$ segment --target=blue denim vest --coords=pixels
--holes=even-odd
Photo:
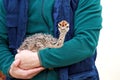
[[[7,14],[6,18],[7,20],[6,27],[7,25],[8,31],[9,47],[11,51],[13,54],[14,55],[16,54],[16,50],[20,45],[23,40],[24,40],[26,31],[27,17],[28,4],[28,0],[4,0],[4,3]],[[81,62],[68,66],[60,68],[57,68],[56,71],[58,71],[60,79],[61,80],[99,80],[99,78],[97,70],[95,64],[96,54],[97,56],[96,50],[94,55],[86,59]],[[80,0],[55,0],[54,7],[53,15],[54,23],[54,36],[58,38],[59,32],[57,28],[57,24],[62,20],[65,20],[69,22],[70,24],[70,29],[68,33],[66,39],[65,37],[65,41],[69,40],[73,37],[74,31],[73,32],[74,20],[73,22],[74,13]],[[16,79],[11,79],[7,77],[7,80],[14,80]]]

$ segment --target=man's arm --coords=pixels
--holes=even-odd
[[[13,54],[9,51],[8,42],[7,35],[7,31],[5,23],[6,22],[5,15],[6,15],[5,10],[3,4],[3,0],[0,0],[0,70],[7,76],[11,77],[11,76],[15,78],[25,79],[29,79],[31,78],[43,70],[45,69],[42,67],[32,69],[28,70],[24,70],[19,68],[20,60],[16,59],[14,62],[14,55],[11,55]]]
[[[5,75],[9,76],[9,73],[8,73],[10,66],[14,60],[14,57],[11,53],[8,48],[7,32],[7,30],[5,26],[5,21],[6,23],[5,17],[5,13],[6,15],[3,4],[3,0],[0,0],[0,69]]]
[[[100,0],[80,0],[78,6],[78,7],[75,13],[74,22],[74,35],[73,39],[70,40],[64,43],[63,47],[54,49],[50,48],[52,49],[49,48],[42,50],[39,51],[39,54],[38,54],[42,64],[45,68],[50,68],[66,66],[79,62],[86,59],[87,58],[93,55],[98,43],[99,35],[101,28],[101,20],[102,22],[101,13],[101,9]]]

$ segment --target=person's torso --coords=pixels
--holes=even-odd
[[[53,21],[52,12],[53,8],[54,0],[49,0],[51,1],[45,0],[29,0],[29,4],[28,17],[28,22],[27,31],[27,35],[37,33],[41,33],[39,32],[53,34]]]
[[[27,36],[32,35],[36,33],[42,33],[53,34],[53,25],[54,27],[53,22],[53,18],[52,14],[53,8],[54,0],[29,0],[29,3],[28,16],[27,32]],[[31,80],[58,80],[58,75],[54,70],[50,71],[48,70],[46,70],[40,73]]]

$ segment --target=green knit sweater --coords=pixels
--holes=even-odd
[[[81,61],[93,55],[95,49],[96,49],[98,42],[99,34],[101,27],[102,18],[101,17],[101,9],[100,0],[80,0],[78,6],[78,7],[75,13],[74,20],[74,38],[64,43],[64,46],[61,48],[54,49],[50,48],[45,49],[38,52],[38,55],[41,61],[43,66],[46,68],[53,68],[65,66],[73,64]],[[52,15],[54,0],[29,0],[29,7],[28,18],[27,33],[26,33],[28,36],[39,32],[44,33],[53,34],[53,19]],[[3,4],[3,0],[0,0],[0,69],[4,74],[8,76],[8,71],[12,62],[14,61],[14,57],[9,50],[8,45],[7,32],[6,25],[5,27],[6,19],[5,20],[6,13]],[[58,75],[54,70],[48,71],[50,70],[45,70],[34,77],[32,80],[58,80]]]

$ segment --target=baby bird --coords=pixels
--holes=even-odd
[[[29,50],[35,52],[36,52],[42,49],[47,48],[59,48],[63,46],[64,40],[66,35],[69,30],[69,23],[67,21],[63,20],[62,21],[58,23],[58,29],[60,33],[59,38],[57,39],[52,36],[52,35],[40,33],[37,33],[31,36],[26,38],[22,44],[18,49],[18,51],[25,50]]]
[[[60,33],[59,38],[58,39],[53,37],[53,36],[49,34],[37,33],[33,35],[26,38],[22,44],[18,49],[18,51],[27,50],[29,50],[33,52],[37,52],[42,49],[49,48],[59,48],[63,46],[64,40],[66,35],[69,30],[69,23],[65,20],[63,20],[59,22],[58,25],[58,29]],[[25,66],[23,65],[20,67],[26,67],[26,69],[34,68],[34,65],[28,64],[26,65]]]

